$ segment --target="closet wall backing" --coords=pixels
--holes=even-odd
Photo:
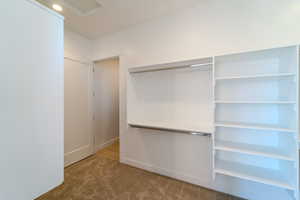
[[[129,125],[139,127],[166,130],[173,132],[203,135],[211,134],[213,131],[213,118],[212,73],[213,57],[196,60],[141,67],[130,68],[128,77],[127,116]]]

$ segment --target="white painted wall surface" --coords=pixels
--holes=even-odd
[[[62,183],[64,178],[63,173],[63,22],[63,18],[30,0],[10,0],[1,2],[0,24],[1,22],[0,53],[1,57],[0,62],[0,133],[1,137],[0,142],[0,200],[32,200]]]
[[[120,55],[120,123],[121,161],[140,167],[204,186],[247,198],[261,200],[270,199],[279,200],[292,198],[283,191],[278,191],[273,187],[225,177],[218,177],[218,181],[213,183],[211,177],[210,143],[206,138],[181,135],[159,134],[151,134],[151,131],[145,131],[128,128],[126,116],[126,89],[127,69],[130,67],[170,62],[231,53],[283,46],[300,43],[300,28],[299,24],[300,12],[300,2],[296,0],[285,1],[277,0],[258,0],[246,1],[232,0],[224,1],[213,0],[209,1],[201,1],[198,6],[172,16],[157,19],[99,39],[95,42],[93,60],[97,60]]]
[[[105,60],[96,62],[94,66],[95,73],[94,71],[93,86],[95,94],[93,104],[93,108],[95,119],[93,124],[93,128],[95,139],[95,149],[96,151],[101,149],[117,140],[119,136],[119,59],[115,58]]]
[[[91,61],[92,49],[92,44],[91,40],[88,39],[71,30],[67,27],[65,27],[64,38],[64,49],[65,57],[67,57],[78,60],[84,62],[89,62]]]

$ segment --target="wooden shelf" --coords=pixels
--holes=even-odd
[[[269,125],[253,124],[236,123],[226,122],[216,122],[215,125],[217,127],[221,127],[238,128],[247,129],[264,130],[275,131],[284,132],[288,132],[293,133],[298,132],[294,129],[287,128],[283,128],[276,126]]]
[[[256,182],[270,185],[286,189],[292,190],[296,190],[296,188],[288,181],[290,181],[288,177],[285,177],[286,173],[286,171],[277,171],[270,169],[262,168],[249,165],[246,165],[238,163],[218,160],[216,162],[216,167],[214,171],[215,173],[229,176],[248,180]]]
[[[287,153],[282,151],[282,150],[277,148],[264,146],[248,144],[244,143],[237,143],[228,141],[224,141],[216,140],[215,143],[215,147],[214,147],[216,150],[232,152],[241,153],[251,155],[267,157],[271,158],[284,160],[289,161],[295,161],[295,160],[292,156]]]
[[[232,101],[216,100],[215,103],[218,104],[296,104],[296,101]]]
[[[232,76],[220,77],[216,77],[215,80],[228,80],[245,79],[268,79],[272,78],[270,79],[276,78],[274,79],[281,78],[286,78],[293,77],[297,74],[293,73],[279,73],[275,74],[259,74],[255,75],[241,76]]]

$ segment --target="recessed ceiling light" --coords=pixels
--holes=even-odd
[[[63,9],[62,6],[61,6],[57,4],[53,4],[52,7],[53,9],[60,12],[64,10]]]

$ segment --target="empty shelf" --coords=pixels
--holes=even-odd
[[[268,79],[271,78],[280,78],[293,77],[297,74],[293,73],[279,73],[275,74],[259,74],[255,75],[241,76],[236,76],[220,77],[216,77],[215,80],[227,80],[244,79],[252,79],[261,78],[259,79],[264,78],[262,79],[266,78]]]
[[[216,100],[215,103],[220,104],[296,104],[296,102],[294,101],[232,101],[220,100]]]
[[[240,123],[222,122],[216,122],[215,125],[217,127],[221,127],[238,128],[252,129],[261,130],[277,131],[282,132],[292,132],[290,133],[298,132],[294,129],[287,128],[283,128],[276,126],[269,125],[255,124],[248,124]]]
[[[295,187],[288,181],[290,181],[289,177],[284,177],[285,173],[283,170],[283,172],[275,170],[253,166],[240,164],[241,163],[232,162],[217,160],[216,163],[215,173],[243,179],[261,183],[283,188],[291,190],[295,190]]]
[[[282,150],[277,148],[259,145],[255,145],[243,143],[239,143],[227,141],[223,141],[217,140],[215,143],[215,147],[213,147],[217,150],[233,152],[241,153],[245,154],[254,155],[272,158],[290,161],[294,161],[295,160],[292,156],[285,152],[282,152]]]

